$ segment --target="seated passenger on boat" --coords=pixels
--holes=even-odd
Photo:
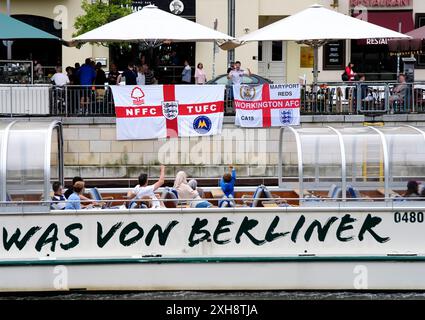
[[[70,195],[71,195],[74,193],[73,186],[74,186],[76,182],[84,182],[83,178],[79,176],[75,176],[72,181],[72,187],[69,188],[65,191],[64,195],[66,199],[69,199]],[[78,195],[80,199],[83,203],[84,204],[83,207],[90,205],[90,204],[95,205],[97,204],[97,202],[92,200],[93,199],[88,198],[82,193]]]
[[[225,173],[221,179],[220,182],[220,186],[224,194],[228,197],[234,197],[234,188],[236,181],[236,170],[232,167],[234,166],[229,166],[230,172]]]
[[[407,190],[404,194],[403,197],[410,197],[415,198],[419,197],[419,185],[417,181],[412,181],[414,180],[407,182]]]
[[[230,164],[229,168],[230,172],[226,172],[222,177],[219,184],[222,191],[224,195],[220,201],[219,202],[219,207],[235,207],[236,205],[235,201],[234,200],[234,188],[236,181],[236,170]]]
[[[52,197],[51,209],[56,210],[61,210],[65,209],[66,205],[66,199],[64,195],[63,194],[63,187],[61,183],[57,181],[52,184],[52,188],[54,193]]]
[[[421,197],[425,197],[425,185],[423,184],[421,184],[422,188],[421,187],[420,195]]]
[[[187,200],[191,208],[208,208],[213,205],[209,202],[202,199],[197,190],[193,190],[191,186],[188,185],[186,172],[182,171],[179,171],[176,176],[174,187],[177,190],[179,199]]]
[[[198,183],[196,179],[191,179],[188,183],[188,184],[192,189],[197,191],[199,194],[202,199],[204,196],[204,192],[202,188],[198,187]]]
[[[158,181],[151,185],[148,185],[148,175],[145,173],[141,173],[138,178],[138,184],[131,190],[127,194],[127,198],[134,201],[148,198],[152,201],[150,204],[151,208],[159,208],[164,207],[160,200],[157,197],[154,192],[164,184],[165,180],[165,166],[161,165],[160,173],[160,177]]]
[[[84,182],[82,181],[77,181],[73,186],[73,192],[68,198],[66,203],[65,210],[79,210],[83,208],[81,207],[87,207],[87,205],[82,205],[81,202],[80,196],[83,194],[84,190]],[[91,205],[92,204],[88,205],[91,206]]]

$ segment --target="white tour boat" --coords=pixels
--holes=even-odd
[[[0,123],[0,292],[29,291],[100,290],[293,290],[311,289],[337,290],[425,290],[425,224],[424,220],[425,198],[402,198],[408,180],[419,180],[425,176],[425,132],[416,127],[367,127],[339,129],[328,127],[306,129],[282,128],[280,138],[279,185],[257,190],[257,186],[236,188],[236,207],[196,209],[179,204],[177,208],[151,209],[121,209],[128,189],[112,188],[87,189],[87,194],[115,197],[110,208],[72,211],[51,210],[49,201],[52,181],[63,180],[62,126],[60,122],[17,121]],[[216,206],[220,196],[219,188],[204,188],[205,194]]]

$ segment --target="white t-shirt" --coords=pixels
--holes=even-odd
[[[52,76],[51,80],[55,83],[55,85],[59,86],[63,86],[70,83],[69,79],[67,75],[63,73],[56,73]]]
[[[138,71],[138,77],[137,75],[136,81],[138,85],[145,85],[145,75],[143,73],[139,73]]]
[[[249,73],[243,70],[242,69],[238,70],[235,69],[235,70],[230,71],[230,78],[232,82],[233,85],[238,85],[242,83],[243,76],[248,74]]]
[[[142,187],[139,185],[138,185],[133,189],[133,193],[136,194],[136,199],[140,199],[145,196],[147,196],[151,198],[152,200],[152,208],[161,208],[161,204],[154,192],[154,185],[146,186],[147,187]]]

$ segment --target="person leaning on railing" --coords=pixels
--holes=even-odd
[[[206,74],[203,68],[203,64],[202,63],[198,63],[197,68],[196,68],[194,77],[195,79],[195,84],[204,84],[208,81],[207,80]]]
[[[404,74],[400,74],[398,78],[399,83],[398,85],[394,87],[393,92],[389,99],[391,105],[395,103],[396,102],[402,104],[405,102],[406,94],[407,94],[408,86],[406,82],[406,77]]]
[[[89,86],[93,85],[93,83],[96,77],[96,73],[95,69],[92,65],[92,60],[89,58],[87,58],[84,64],[79,68],[77,72],[77,77],[78,75],[80,85],[85,86]]]
[[[102,68],[102,65],[99,61],[96,65],[96,77],[94,83],[97,86],[104,86],[107,81],[105,72],[104,71]]]
[[[64,74],[62,71],[62,67],[58,66],[56,68],[56,72],[51,78],[52,83],[54,83],[54,85],[63,87],[64,86],[70,83],[70,81],[67,74]]]
[[[118,84],[117,81],[120,74],[116,65],[117,64],[111,64],[108,76],[108,84],[111,85],[116,85]]]

